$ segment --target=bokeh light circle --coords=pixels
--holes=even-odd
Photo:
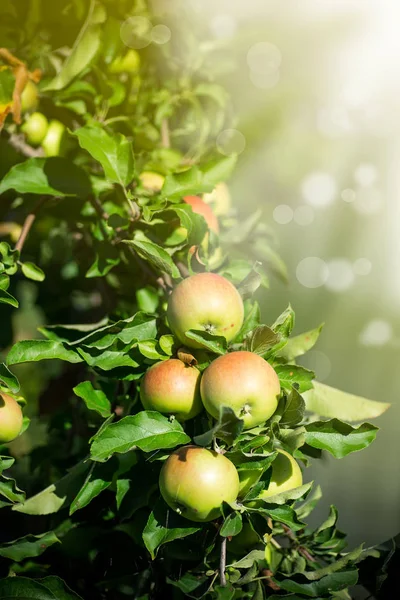
[[[276,207],[273,212],[273,218],[277,223],[282,225],[287,224],[292,221],[293,217],[293,209],[288,205],[283,204]]]
[[[342,200],[348,203],[354,202],[356,198],[356,193],[353,189],[349,188],[345,188],[347,189],[342,190],[341,195]]]
[[[211,21],[210,28],[216,38],[223,39],[227,39],[233,37],[237,28],[237,24],[233,16],[228,14],[219,14],[214,17]]]
[[[359,340],[362,345],[369,346],[383,346],[389,342],[392,338],[393,334],[393,330],[391,324],[385,320],[381,319],[374,319],[369,322],[362,331],[359,336]]]
[[[168,42],[171,38],[171,31],[168,26],[162,24],[158,24],[152,28],[151,33],[151,38],[152,42],[160,45]]]
[[[272,70],[261,73],[257,71],[250,71],[250,79],[254,86],[260,89],[270,89],[276,86],[279,81],[280,77],[280,70]]]
[[[240,154],[245,149],[246,145],[246,141],[245,137],[239,130],[235,129],[226,129],[221,132],[218,136],[216,140],[216,145],[219,152],[225,156],[229,156],[233,154]]]
[[[296,269],[296,276],[299,283],[308,288],[317,288],[323,286],[329,275],[328,265],[323,260],[318,257],[306,257],[299,262]]]
[[[353,264],[353,271],[355,275],[366,276],[370,273],[372,269],[372,265],[371,261],[366,258],[360,257],[362,258],[357,259]]]
[[[152,42],[152,33],[153,27],[151,21],[145,17],[141,16],[131,16],[122,23],[120,30],[120,37],[124,44],[130,48],[137,49],[141,49],[146,47]]]
[[[294,219],[297,224],[303,226],[307,226],[314,222],[315,215],[314,211],[310,206],[306,205],[301,205],[296,208],[294,212]]]
[[[317,171],[310,174],[304,178],[301,184],[301,192],[304,199],[307,203],[316,208],[323,208],[333,203],[337,193],[337,185],[335,180],[329,173]]]
[[[325,353],[318,350],[309,350],[302,360],[302,364],[315,373],[318,380],[322,382],[326,380],[329,376],[333,367],[329,358]]]
[[[327,263],[328,271],[328,276],[325,283],[325,287],[331,291],[336,292],[343,292],[349,289],[353,285],[355,277],[354,275],[353,266],[349,260],[338,258],[337,259],[333,259]]]
[[[368,187],[374,184],[378,178],[378,174],[377,170],[375,166],[369,163],[361,163],[356,169],[354,173],[354,178],[358,185],[364,187]]]
[[[282,61],[282,56],[281,52],[277,46],[268,42],[260,42],[253,45],[249,50],[247,54],[247,63],[250,69],[255,72],[260,73],[270,72],[279,69]]]

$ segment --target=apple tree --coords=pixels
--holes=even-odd
[[[200,42],[185,20],[185,4],[102,0],[3,0],[0,7],[1,236],[0,263],[1,348],[4,360],[0,367],[0,598],[114,599],[203,598],[207,599],[320,598],[348,599],[359,578],[371,589],[383,583],[391,551],[357,547],[348,553],[335,506],[320,527],[310,529],[306,520],[321,496],[320,487],[308,479],[306,466],[328,453],[339,459],[370,446],[378,427],[364,421],[382,413],[388,405],[354,397],[317,382],[319,376],[295,362],[316,343],[322,327],[293,335],[295,315],[290,305],[279,315],[261,316],[259,302],[277,277],[287,279],[285,267],[274,248],[273,234],[259,215],[239,212],[231,200],[228,183],[239,157],[219,150],[215,138],[234,124],[233,106],[221,82],[227,62],[219,44]],[[22,321],[29,335],[16,335],[16,323]],[[22,288],[34,295],[28,312]],[[371,561],[378,576],[361,566]]]

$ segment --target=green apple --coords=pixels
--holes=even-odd
[[[272,416],[277,408],[280,391],[280,384],[278,376],[272,366],[265,360],[255,353],[244,351],[238,351],[229,353],[219,357],[208,366],[203,375],[201,382],[201,395],[203,403],[206,409],[213,417],[218,418],[221,406],[227,406],[233,409],[238,418],[243,419],[245,429],[249,429],[262,424]]]
[[[27,140],[31,145],[36,146],[40,145],[43,141],[48,131],[48,120],[42,113],[38,112],[34,112],[27,117],[25,121],[21,127],[21,131],[25,134]]]
[[[0,393],[0,443],[7,443],[12,441],[20,434],[23,423],[23,414],[20,406],[14,398],[4,393]]]
[[[227,550],[233,554],[242,556],[246,554],[258,544],[260,543],[259,535],[254,531],[249,523],[244,523],[242,529],[239,534],[231,538],[227,543]]]
[[[23,91],[21,95],[21,108],[22,112],[26,112],[30,111],[35,110],[38,104],[39,99],[38,94],[38,89],[36,84],[32,81],[28,80]]]
[[[303,481],[302,472],[296,460],[289,453],[282,449],[278,449],[278,454],[272,465],[272,472],[269,487],[260,494],[259,498],[263,499],[273,496],[282,492],[291,490],[302,485]],[[248,470],[244,469],[239,471],[240,483],[240,490],[239,495],[244,496],[260,477],[260,472],[253,470]]]
[[[183,344],[192,348],[201,348],[201,345],[184,334],[191,329],[209,332],[215,335],[225,337],[228,342],[234,338],[241,328],[244,317],[244,310],[242,298],[233,284],[223,277],[214,273],[200,273],[189,277],[180,282],[172,292],[169,298],[167,312],[167,317],[170,328]]]
[[[142,186],[147,190],[153,192],[159,192],[162,188],[165,180],[164,176],[158,173],[151,171],[143,171],[139,176],[140,181]]]
[[[192,207],[193,212],[203,216],[210,230],[214,231],[217,235],[219,232],[219,225],[218,220],[212,208],[207,204],[198,196],[185,196],[184,201]]]
[[[160,475],[159,483],[161,493],[165,501],[174,511],[192,521],[203,522],[213,520],[221,515],[221,508],[224,501],[231,503],[236,500],[239,489],[239,479],[237,471],[233,463],[222,454],[197,446],[185,446],[174,451],[163,465]]]
[[[59,156],[62,151],[63,143],[65,139],[66,128],[64,124],[57,120],[52,120],[49,125],[47,133],[42,143],[43,148],[46,156]]]
[[[164,414],[175,415],[178,421],[184,421],[192,418],[199,414],[203,408],[200,396],[200,381],[201,375],[199,370],[194,367],[186,365],[179,359],[171,359],[154,364],[148,369],[144,377],[140,386],[140,395],[142,403],[145,409],[158,411]]]
[[[214,214],[218,216],[222,216],[228,214],[230,210],[231,206],[231,198],[229,190],[227,185],[223,182],[217,184],[212,192],[203,195],[203,200],[206,204],[210,204],[213,208]]]
[[[138,52],[133,49],[129,49],[125,55],[116,57],[113,61],[108,67],[108,71],[113,74],[130,73],[135,73],[139,70],[140,66],[140,56]]]

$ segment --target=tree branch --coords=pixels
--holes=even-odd
[[[226,547],[227,539],[226,537],[222,537],[220,552],[220,566],[219,570],[220,576],[220,580],[221,586],[225,587],[226,585],[226,577],[225,573],[226,567]]]
[[[42,148],[34,148],[25,142],[24,135],[11,134],[7,142],[16,150],[28,158],[33,157],[44,157],[44,152]]]
[[[37,203],[31,213],[29,213],[25,219],[19,238],[14,248],[20,252],[21,252],[31,228],[41,207],[47,199],[42,197]]]

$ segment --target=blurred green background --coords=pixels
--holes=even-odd
[[[394,96],[399,83],[400,41],[394,25],[400,13],[395,2],[334,1],[276,2],[250,0],[243,2],[193,2],[197,15],[207,19],[215,39],[229,41],[234,71],[227,82],[238,117],[237,131],[232,134],[231,143],[240,152],[240,165],[230,185],[236,206],[245,210],[260,208],[277,236],[280,253],[289,267],[289,286],[273,281],[269,292],[260,297],[266,322],[272,322],[290,300],[296,312],[296,332],[304,331],[325,321],[325,329],[315,349],[304,358],[303,364],[315,370],[318,378],[328,384],[367,397],[392,403],[392,408],[375,422],[381,429],[375,443],[365,451],[340,460],[315,461],[306,478],[320,482],[325,496],[314,516],[315,523],[326,516],[330,502],[339,506],[339,525],[348,532],[351,546],[364,541],[369,545],[385,541],[400,530],[400,475],[397,458],[400,454],[399,349],[399,315],[400,287],[398,275],[400,259],[399,146]]]

